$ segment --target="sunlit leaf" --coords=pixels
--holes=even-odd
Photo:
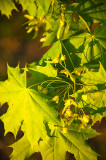
[[[31,145],[27,139],[27,138],[28,137],[24,136],[22,138],[15,143],[10,146],[11,147],[13,148],[13,151],[11,155],[10,156],[11,160],[21,160],[28,159],[35,151],[35,147],[33,148],[32,149]],[[37,152],[37,147],[36,150]]]
[[[0,10],[2,14],[5,14],[9,19],[10,14],[11,16],[11,11],[14,9],[18,10],[17,9],[15,5],[13,0],[0,0]]]
[[[41,141],[40,144],[40,149],[42,156],[44,160],[50,160],[48,159],[55,160],[64,160],[65,158],[66,151],[70,152],[75,155],[76,160],[82,160],[87,159],[91,160],[95,159],[96,160],[97,158],[97,154],[91,150],[89,146],[88,145],[85,140],[92,137],[97,135],[97,134],[93,129],[89,128],[88,128],[84,130],[78,130],[79,127],[75,125],[68,128],[68,133],[63,133],[62,129],[58,128],[59,127],[52,129],[52,136],[54,137],[48,137],[45,142]]]
[[[43,1],[41,0],[37,0],[38,10],[38,16],[42,17],[40,16],[42,16],[47,12],[50,5],[52,1],[53,0],[49,0]]]
[[[82,64],[87,63],[91,61],[101,57],[102,56],[103,48],[105,48],[106,40],[106,38],[105,29],[102,30],[102,28],[106,28],[104,27],[105,23],[104,25],[99,27],[95,30],[94,34],[84,33],[78,35],[71,38],[70,40],[71,44],[73,44],[76,49],[76,52],[80,52],[76,54],[81,58],[81,62]]]
[[[53,45],[43,56],[40,60],[39,63],[40,65],[44,63],[43,62],[47,61],[48,60],[52,60],[58,56],[59,53],[61,56],[62,52],[62,46],[60,41],[57,41],[57,42],[53,44]]]
[[[36,16],[36,12],[37,8],[35,2],[35,0],[26,0],[28,1],[24,0],[19,0],[18,3],[20,3],[22,5],[23,9],[23,10],[27,10],[30,15],[35,16]]]
[[[2,104],[6,102],[8,102],[9,107],[6,114],[4,114],[1,118],[4,123],[5,130],[5,134],[10,131],[13,132],[14,135],[16,135],[20,127],[22,122],[23,122],[24,127],[22,128],[24,132],[28,133],[27,134],[27,137],[32,146],[33,145],[41,138],[39,137],[43,137],[46,135],[45,122],[50,123],[59,124],[57,112],[55,111],[53,106],[52,106],[47,102],[47,98],[41,93],[37,90],[33,89],[27,87],[27,83],[26,70],[22,73],[20,73],[20,71],[19,66],[15,68],[12,68],[8,66],[8,80],[4,81],[5,82],[0,82],[0,94],[1,96],[0,100]],[[14,116],[14,121],[13,119]]]

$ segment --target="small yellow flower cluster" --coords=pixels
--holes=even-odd
[[[65,106],[62,111],[62,115],[61,122],[63,126],[63,128],[66,128],[67,124],[69,126],[70,124],[71,126],[71,124],[76,117],[76,114],[74,112],[74,107],[77,106],[76,102],[72,99],[71,98],[66,100],[65,101],[65,105],[64,103]],[[64,130],[63,132],[65,132]]]
[[[43,88],[43,86],[42,85],[38,85],[38,91],[39,91],[44,94],[47,94],[48,92],[47,88]]]
[[[78,119],[82,122],[81,127],[83,130],[87,125],[88,122],[89,124],[89,116],[87,115],[85,115],[81,118]]]
[[[56,96],[51,100],[57,103],[59,102],[59,96]]]
[[[66,75],[66,77],[70,77],[71,81],[75,82],[75,76],[70,73],[68,69],[63,69],[65,70],[61,70],[60,73],[62,73]]]
[[[56,64],[60,62],[60,59],[61,61],[65,61],[66,60],[66,56],[64,55],[61,56],[61,58],[59,59],[59,55],[57,55],[57,57],[55,58],[52,61],[45,61],[46,63],[53,63]],[[58,53],[57,53],[58,54]]]
[[[63,69],[65,70],[61,70],[60,73],[62,73],[66,75],[67,78],[70,74],[69,70],[67,69]]]
[[[66,56],[64,55],[61,56],[61,61],[65,61],[66,60]]]
[[[84,65],[84,67],[79,67],[81,68],[76,69],[75,73],[78,77],[79,76],[83,73],[88,71],[88,67],[87,69]]]
[[[89,115],[86,115],[83,110],[83,112],[76,111],[78,112],[75,111],[75,107],[78,107],[76,102],[72,99],[71,98],[66,100],[65,101],[65,106],[62,111],[62,115],[61,122],[63,126],[63,132],[66,133],[67,133],[68,129],[65,127],[71,125],[74,120],[82,122],[81,123],[81,124],[80,128],[84,129],[86,127],[90,120]],[[83,97],[85,101],[86,99],[86,97],[84,97],[85,95]]]

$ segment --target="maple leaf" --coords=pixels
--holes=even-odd
[[[35,148],[32,148],[26,136],[24,136],[19,140],[9,147],[11,147],[13,148],[13,152],[10,157],[11,157],[11,160],[21,160],[26,159],[31,156],[34,152],[41,152],[43,160],[64,160],[65,158],[66,151],[68,151],[74,154],[76,159],[77,160],[89,159],[90,160],[94,160],[98,159],[96,158],[98,154],[92,151],[88,145],[85,140],[92,138],[98,135],[98,133],[93,129],[89,126],[88,126],[84,129],[79,130],[79,126],[74,124],[75,125],[71,125],[68,129],[68,133],[63,133],[61,128],[55,126],[55,127],[52,126],[50,127],[52,131],[50,136],[47,135],[44,140],[40,141],[38,145],[35,146]]]
[[[105,50],[106,48],[106,33],[105,35],[106,31],[106,22],[103,22],[101,26],[100,24],[99,28],[98,26],[96,30],[95,28],[94,34],[93,32],[95,38],[98,42],[100,45],[104,47]]]
[[[90,62],[90,61],[101,57],[103,50],[104,49],[106,49],[106,37],[105,33],[106,31],[105,27],[106,23],[103,24],[97,28],[93,34],[87,33],[83,33],[76,36],[74,36],[70,39],[71,45],[72,43],[75,48],[76,48],[77,56],[79,56],[81,59],[81,64],[87,63]]]
[[[17,10],[17,9],[13,1],[14,0],[5,0],[7,1],[3,0],[0,0],[0,9],[2,14],[5,14],[9,19],[10,14],[11,16],[11,12],[14,8],[15,9]]]
[[[29,79],[30,82],[30,79],[36,79],[37,80],[38,79],[39,83],[41,79],[43,81],[50,78],[51,76],[52,78],[52,79],[57,76],[57,72],[53,67],[51,64],[47,64],[45,67],[45,68],[41,66],[37,66],[36,63],[32,63],[32,65],[31,63],[29,69],[28,67],[29,71],[27,71],[33,75],[32,78]],[[36,76],[35,72],[36,74],[37,72],[37,78]]]
[[[82,74],[82,78],[81,79],[84,83],[85,84],[90,85],[105,84],[106,82],[106,72],[103,66],[102,65],[101,63],[100,66],[100,67],[98,72],[90,71],[86,72],[88,73]]]
[[[71,125],[68,129],[68,131],[67,133],[63,133],[62,129],[57,127],[54,127],[50,130],[52,130],[52,137],[48,137],[47,136],[46,141],[41,141],[39,147],[40,147],[40,151],[42,155],[43,159],[44,160],[64,160],[65,158],[66,151],[70,152],[75,155],[76,160],[97,160],[97,154],[93,151],[90,148],[87,144],[85,140],[94,136],[99,135],[94,130],[89,127],[87,129],[83,130],[79,130],[79,126],[74,124],[75,125]]]
[[[60,41],[57,41],[57,42],[53,44],[53,46],[43,55],[44,56],[40,59],[39,64],[42,65],[46,59],[47,62],[48,60],[52,60],[57,57],[58,53],[58,51],[61,56],[62,54],[62,46]]]
[[[81,81],[84,83],[84,87],[80,90],[75,93],[76,101],[78,101],[79,104],[78,105],[83,108],[85,107],[89,107],[88,112],[90,112],[91,116],[92,121],[93,119],[93,124],[97,121],[101,121],[102,118],[105,117],[106,111],[106,109],[103,108],[106,108],[106,97],[105,99],[106,95],[106,72],[104,68],[100,62],[100,67],[98,72],[92,71],[88,71],[80,76],[83,76],[81,77]],[[83,96],[86,96],[86,99],[83,99]],[[90,110],[93,109],[93,112]],[[101,112],[100,110],[101,108]]]
[[[86,20],[86,21],[88,20],[89,22],[89,19],[92,19],[94,23],[99,23],[97,22],[105,21],[106,19],[105,15],[106,13],[106,8],[105,10],[106,2],[105,0],[95,0],[97,1],[93,0],[87,0],[89,1],[84,0],[80,0],[82,1],[81,6],[81,8],[79,8],[79,11],[82,16],[83,14],[83,16]]]
[[[37,6],[36,8],[35,0],[26,0],[28,1],[24,0],[18,0],[20,1],[15,0],[22,5],[23,9],[23,10],[27,10],[30,15],[32,16],[36,16]]]
[[[23,122],[22,129],[27,135],[28,139],[32,146],[38,141],[40,137],[44,138],[46,134],[45,123],[46,122],[57,124],[59,124],[58,117],[57,118],[58,115],[53,106],[50,105],[47,101],[47,97],[41,93],[37,90],[29,88],[28,89],[27,82],[27,77],[26,72],[27,68],[23,73],[20,73],[20,71],[19,66],[15,68],[9,67],[8,65],[8,80],[4,81],[5,82],[0,82],[0,93],[1,97],[0,100],[2,104],[6,102],[8,102],[9,107],[6,114],[4,114],[1,118],[4,123],[5,133],[5,134],[10,131],[13,132],[14,135],[16,135],[18,130],[21,125],[22,121]],[[37,72],[35,72],[36,76],[37,78]],[[44,70],[47,70],[45,69],[47,68],[43,67]],[[35,82],[36,84],[36,80],[35,78]]]
[[[52,1],[53,0],[48,0],[44,1],[40,0],[36,0],[38,7],[38,16],[40,17],[44,15],[46,12],[47,14],[47,12]]]
[[[92,126],[93,125],[98,121],[99,122],[101,122],[102,118],[105,117],[106,117],[106,113],[104,108],[104,112],[103,110],[100,114],[100,111],[97,110],[96,112],[98,112],[91,115],[92,122]]]
[[[22,160],[27,159],[35,152],[35,148],[32,148],[31,145],[27,139],[28,138],[24,135],[22,138],[10,146],[8,146],[13,148],[13,151],[11,155],[10,154],[10,159],[13,160]]]

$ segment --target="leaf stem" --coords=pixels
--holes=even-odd
[[[75,93],[76,89],[76,82],[74,82],[74,88],[73,93]]]
[[[61,43],[63,46],[68,56],[73,67],[74,69],[75,67],[72,60],[68,51],[62,41],[61,42]]]
[[[88,30],[89,33],[91,33],[91,31],[88,25],[84,19],[79,15],[79,18],[83,21],[85,25]]]

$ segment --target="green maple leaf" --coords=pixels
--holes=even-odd
[[[22,121],[23,122],[22,129],[27,135],[29,142],[33,145],[38,141],[41,136],[42,138],[46,135],[45,122],[50,123],[58,124],[59,122],[57,117],[58,115],[53,106],[50,105],[47,101],[47,97],[41,93],[34,89],[31,89],[30,86],[27,86],[27,77],[26,72],[27,68],[23,73],[20,73],[20,71],[19,66],[15,68],[9,67],[8,65],[8,80],[4,81],[5,82],[0,82],[0,96],[1,94],[0,100],[2,104],[6,102],[8,102],[9,107],[6,114],[4,114],[1,118],[4,123],[5,133],[5,134],[10,131],[13,132],[14,135],[16,135],[18,130],[21,125]],[[36,76],[37,78],[37,72],[35,72]],[[45,70],[46,68],[44,67],[43,69]],[[35,80],[35,85],[36,83],[36,78]]]
[[[97,108],[106,107],[106,89],[102,90],[104,91],[100,91],[94,92],[89,94],[89,98],[88,99],[89,103],[91,103],[91,106],[95,108]]]
[[[23,10],[27,10],[30,15],[35,16],[36,16],[37,6],[36,8],[35,0],[26,0],[28,1],[24,0],[19,0],[18,3],[20,3],[22,5],[23,9]]]
[[[10,14],[11,16],[11,12],[14,8],[15,9],[17,10],[17,9],[15,5],[13,0],[0,0],[0,9],[2,14],[5,14],[9,19]]]
[[[100,67],[98,72],[88,71],[87,73],[83,74],[81,80],[85,83],[83,84],[90,85],[105,84],[106,82],[106,72],[101,63],[100,66]]]
[[[97,28],[93,34],[87,33],[83,33],[73,37],[70,40],[71,44],[73,44],[73,45],[76,49],[77,54],[81,59],[81,64],[87,63],[93,60],[101,57],[102,55],[103,49],[106,49],[106,29],[104,29],[105,23],[103,25]]]
[[[95,29],[94,33],[93,33],[95,38],[99,43],[102,47],[103,46],[104,49],[106,49],[106,22],[105,22],[101,25],[96,29]]]
[[[106,1],[104,0],[95,0],[97,1],[93,0],[81,0],[80,2],[80,4],[78,0],[76,0],[77,3],[78,1],[79,5],[76,10],[77,10],[78,14],[80,14],[86,22],[91,22],[93,21],[95,23],[106,21],[106,16],[105,18],[106,10]]]
[[[87,73],[83,74],[81,79],[84,83],[87,87],[88,85],[88,90],[91,90],[91,92],[92,93],[88,93],[88,97],[87,102],[88,102],[92,105],[91,106],[95,108],[95,107],[97,108],[106,107],[106,97],[105,99],[106,95],[106,72],[102,65],[100,63],[100,67],[98,72],[94,72],[88,71]],[[93,91],[92,91],[93,88],[95,90]]]
[[[106,117],[106,112],[101,113],[103,114],[97,113],[95,113],[95,114],[91,116],[92,121],[92,125],[94,125],[97,121],[101,122],[102,118],[105,117]]]
[[[75,155],[76,160],[96,160],[97,158],[97,154],[93,151],[90,148],[87,144],[85,140],[89,138],[93,137],[97,135],[96,131],[95,131],[89,127],[87,129],[83,130],[79,130],[79,126],[77,125],[72,125],[68,128],[68,132],[67,133],[63,133],[62,129],[58,128],[59,127],[52,128],[52,137],[47,137],[46,141],[43,142],[42,140],[40,143],[40,151],[42,155],[43,159],[44,160],[64,160],[65,158],[66,151],[70,152]]]
[[[11,155],[10,154],[10,159],[13,160],[22,160],[27,159],[35,152],[35,148],[32,148],[31,145],[27,139],[27,138],[28,137],[24,136],[22,138],[10,146],[8,146],[13,148],[13,151]]]
[[[57,37],[57,33],[60,25],[60,23],[59,19],[55,20],[55,19],[48,15],[45,20],[47,21],[46,26],[46,32],[44,33],[45,37],[46,35],[45,40],[42,46],[42,47],[50,45],[56,42],[57,41],[58,41]]]
[[[93,120],[93,124],[97,121],[101,121],[102,118],[105,117],[106,111],[106,109],[103,108],[106,108],[106,97],[105,99],[106,95],[106,72],[102,65],[100,63],[100,67],[98,72],[92,71],[88,71],[84,74],[82,74],[82,76],[81,80],[84,84],[84,87],[80,90],[76,92],[76,99],[79,103],[79,106],[85,108],[83,107],[91,108],[95,111],[94,112],[93,114],[92,111],[89,110],[89,111],[91,115],[91,119]],[[85,99],[83,99],[83,95],[85,95],[88,97]],[[103,109],[102,113],[101,111],[100,113],[100,109]]]
[[[41,0],[37,0],[38,5],[41,6],[42,9],[46,11],[47,11],[52,1],[52,0],[43,1]]]
[[[28,79],[28,85],[35,83],[36,80],[36,83],[45,81],[46,80],[51,79],[55,79],[57,75],[57,71],[55,70],[51,64],[47,64],[45,67],[39,66],[36,65],[36,63],[32,63],[28,69],[29,71],[28,72],[33,75],[32,77]],[[37,77],[36,75],[37,72]]]
[[[85,140],[92,138],[98,135],[98,133],[93,129],[89,126],[88,126],[84,129],[80,129],[79,131],[79,126],[74,124],[69,128],[68,133],[63,133],[61,129],[57,127],[53,127],[53,126],[50,127],[52,131],[52,136],[46,136],[44,140],[39,142],[39,144],[34,147],[36,148],[32,148],[26,136],[24,136],[19,140],[9,147],[11,147],[13,148],[13,152],[10,157],[11,157],[11,160],[20,160],[27,159],[35,152],[36,152],[40,151],[42,155],[43,160],[64,160],[65,158],[66,151],[68,151],[74,154],[76,159],[77,160],[83,160],[87,159],[91,160],[95,160],[98,158],[95,158],[99,155],[92,151],[88,145]]]
[[[41,65],[46,61],[51,60],[51,61],[58,56],[58,52],[59,52],[61,56],[62,52],[62,46],[60,41],[57,41],[57,42],[53,44],[53,45],[43,56],[40,60],[39,63]]]
[[[94,23],[97,23],[101,21],[105,21],[106,19],[105,15],[106,13],[106,7],[105,9],[106,5],[106,1],[104,0],[95,0],[97,1],[93,0],[88,0],[90,1],[81,0],[86,2],[84,3],[83,7],[85,8],[81,11],[83,12],[84,9],[85,13],[84,17],[86,17],[88,14],[94,21]]]
[[[44,1],[40,0],[37,0],[38,10],[38,16],[40,16],[40,17],[44,15],[46,12],[47,14],[47,12],[52,1],[53,0],[48,0]]]

